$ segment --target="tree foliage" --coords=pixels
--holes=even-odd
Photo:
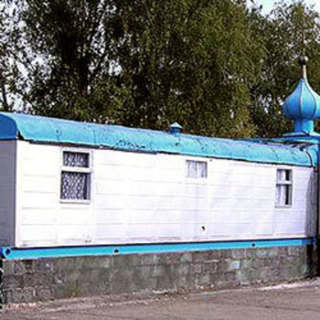
[[[122,69],[120,76],[121,82],[129,91],[128,100],[124,100],[124,109],[121,122],[127,125],[155,128],[166,128],[170,122],[177,121],[184,125],[188,132],[223,136],[232,135],[251,135],[253,127],[248,114],[249,92],[246,82],[254,80],[256,68],[251,59],[257,60],[258,49],[247,26],[244,5],[230,1],[180,1],[170,0],[164,1],[150,0],[128,1],[115,2],[116,16],[121,18],[117,25],[119,36],[116,42],[122,44],[118,51],[118,62]]]
[[[20,18],[24,23],[22,33],[27,42],[24,51],[32,53],[32,63],[29,64],[30,54],[26,54],[25,64],[31,81],[25,99],[31,106],[33,112],[45,115],[80,120],[96,120],[105,119],[112,114],[113,110],[117,108],[118,96],[123,95],[122,89],[111,80],[113,76],[112,67],[112,54],[110,50],[113,39],[106,25],[112,13],[109,2],[102,0],[61,0],[49,1],[28,0],[18,4]]]
[[[15,11],[12,6],[10,1],[0,2],[0,106],[3,111],[12,111],[14,107],[14,100],[20,98],[16,89],[16,83],[20,81],[19,73],[18,69],[19,53],[20,48],[18,39],[17,28],[14,26],[17,22],[17,18],[15,14]]]
[[[3,109],[10,110],[20,102],[19,110],[45,115],[85,121],[91,121],[157,129],[167,129],[170,123],[177,121],[183,125],[186,132],[225,137],[278,136],[290,129],[290,123],[283,118],[280,107],[284,99],[297,83],[299,73],[297,59],[304,49],[310,58],[310,81],[314,88],[320,90],[319,14],[302,2],[288,4],[283,1],[278,3],[269,15],[263,15],[260,8],[254,6],[249,8],[244,0],[135,0],[12,0],[6,1],[0,12],[0,52],[0,100]]]
[[[320,78],[319,68],[320,58],[320,41],[319,17],[318,13],[307,7],[301,2],[290,4],[281,1],[273,10],[267,18],[254,17],[257,34],[262,36],[266,54],[264,60],[259,82],[251,90],[251,115],[253,122],[259,125],[256,135],[260,136],[273,137],[278,136],[285,132],[292,130],[292,123],[286,120],[281,111],[280,107],[284,100],[297,85],[299,73],[298,57],[305,52],[309,57],[310,62],[308,66],[309,71],[309,79],[314,89],[320,90],[319,82]]]

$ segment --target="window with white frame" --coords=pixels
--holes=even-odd
[[[290,207],[292,204],[292,186],[293,182],[292,177],[292,170],[288,169],[277,169],[276,193],[276,207]]]
[[[86,201],[90,200],[90,159],[90,153],[80,152],[67,151],[63,151],[62,167],[61,178],[61,194],[60,196],[61,200],[80,201]]]
[[[207,162],[202,161],[186,160],[186,177],[189,178],[199,179],[203,178],[207,178]]]

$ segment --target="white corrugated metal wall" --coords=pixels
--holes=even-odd
[[[196,158],[185,156],[161,154],[149,154],[85,148],[63,148],[59,146],[36,144],[18,140],[17,187],[16,239],[15,245],[33,247],[70,245],[188,241],[305,237],[313,235],[315,208],[315,182],[313,168],[262,164],[218,159]],[[92,159],[91,198],[90,203],[66,203],[60,200],[60,177],[62,165],[62,150],[89,151]],[[276,168],[292,168],[293,188],[293,202],[290,208],[275,208],[276,178]],[[186,160],[208,161],[208,178],[196,179],[186,177]]]

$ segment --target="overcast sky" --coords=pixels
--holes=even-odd
[[[274,3],[278,1],[270,0],[256,0],[254,1],[258,4],[260,4],[263,6],[263,10],[265,13],[269,13],[270,9],[271,10]],[[315,5],[315,7],[314,7],[320,14],[320,0],[305,0],[306,3],[310,5]],[[288,0],[288,2],[292,2],[292,0]],[[249,1],[251,0],[247,0]]]

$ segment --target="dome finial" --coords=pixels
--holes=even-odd
[[[307,79],[307,64],[309,60],[307,56],[304,54],[299,57],[299,64],[301,69],[300,70],[300,74],[301,78]]]

